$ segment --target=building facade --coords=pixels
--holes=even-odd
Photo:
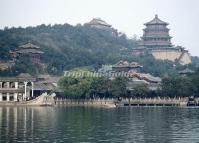
[[[161,48],[170,47],[172,46],[171,41],[171,36],[169,34],[169,29],[167,27],[168,23],[165,22],[159,19],[157,15],[155,15],[155,18],[151,21],[144,24],[147,27],[142,31],[144,31],[143,36],[144,37],[141,37],[143,41],[143,46],[147,47],[148,48]]]
[[[29,43],[26,44],[22,45],[18,47],[19,48],[14,51],[10,52],[13,59],[15,61],[18,59],[16,58],[23,57],[27,57],[31,59],[29,60],[31,60],[33,64],[40,64],[40,58],[41,54],[45,53],[39,50],[40,48],[39,46]]]
[[[25,101],[29,99],[34,96],[34,84],[35,78],[34,78],[27,74],[20,74],[19,76],[13,77],[0,77],[0,102],[8,102]]]
[[[141,65],[136,62],[130,62],[130,63],[127,61],[121,60],[116,63],[117,64],[112,65],[112,70],[116,72],[123,72],[121,71],[126,72],[127,72],[131,70],[132,71],[138,72],[137,71],[138,69],[142,67],[142,65]]]

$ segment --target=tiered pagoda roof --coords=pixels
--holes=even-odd
[[[32,44],[29,41],[29,43],[22,45],[19,46],[16,50],[12,51],[10,51],[11,56],[13,59],[13,61],[16,61],[18,57],[24,56],[29,57],[31,58],[32,62],[32,63],[36,64],[40,64],[40,55],[44,53],[45,52],[40,51],[39,49],[40,47],[36,45]]]
[[[33,49],[39,49],[40,47],[29,42],[27,44],[21,45],[18,47],[25,49],[29,48],[28,49],[30,48]]]
[[[144,46],[148,48],[159,48],[172,47],[172,45],[170,39],[172,38],[169,34],[169,29],[167,27],[168,23],[163,21],[158,18],[158,15],[155,15],[155,18],[149,22],[148,22],[144,24],[146,27],[144,30],[144,33],[142,39],[143,43],[143,47]]]
[[[143,25],[158,25],[156,24],[161,25],[168,25],[170,24],[159,19],[157,14],[156,14],[154,19],[149,22],[148,22]]]
[[[41,48],[40,47],[36,45],[32,44],[29,42],[29,43],[22,45],[20,45],[18,50],[16,50],[17,53],[22,54],[29,54],[27,53],[34,54],[41,54],[45,53],[37,49]]]

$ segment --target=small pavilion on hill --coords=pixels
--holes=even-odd
[[[40,62],[40,58],[41,54],[45,53],[41,51],[40,52],[40,47],[29,42],[29,43],[22,45],[19,46],[17,50],[16,48],[16,50],[11,52],[11,55],[13,58],[15,62],[17,58],[22,57],[26,57],[30,58],[33,64],[39,64]]]

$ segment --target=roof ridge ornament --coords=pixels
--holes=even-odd
[[[168,25],[170,24],[159,19],[159,18],[157,14],[155,14],[155,18],[154,18],[150,21],[144,24],[145,25],[154,25],[158,24],[163,25]]]

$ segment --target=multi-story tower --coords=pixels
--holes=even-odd
[[[155,18],[149,22],[148,22],[144,24],[146,27],[144,30],[143,36],[140,38],[142,39],[140,44],[138,48],[134,48],[132,51],[133,54],[138,56],[140,55],[151,54],[155,59],[162,60],[169,60],[175,62],[176,60],[180,62],[179,63],[183,65],[190,64],[191,62],[191,57],[188,51],[184,48],[180,46],[176,46],[172,45],[171,40],[172,37],[169,34],[169,29],[167,28],[168,24],[168,23],[163,21],[159,19],[157,15],[155,15]]]
[[[155,15],[155,18],[149,22],[148,22],[144,24],[146,27],[144,30],[144,33],[142,38],[143,42],[143,46],[147,47],[148,48],[167,48],[172,46],[171,41],[171,36],[169,34],[169,29],[167,27],[168,23],[167,23],[163,21],[158,18],[158,15]]]

